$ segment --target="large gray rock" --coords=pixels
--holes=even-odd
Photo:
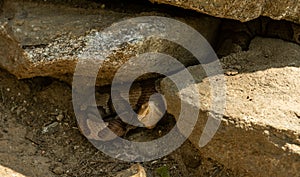
[[[217,0],[219,1],[211,0],[206,1],[196,0],[149,0],[152,2],[156,2],[160,3],[169,4],[180,7],[194,10],[217,17],[235,19],[243,22],[251,20],[256,18],[260,16],[267,16],[273,19],[280,20],[286,20],[294,22],[300,24],[300,0],[279,0],[275,1],[259,0],[239,0],[235,1],[227,0]]]
[[[185,50],[181,47],[161,39],[145,37],[144,35],[155,27],[160,34],[166,34],[164,27],[158,22],[151,23],[138,26],[127,26],[128,29],[123,29],[119,31],[108,31],[102,33],[106,28],[117,22],[138,16],[159,15],[154,13],[145,13],[138,15],[114,12],[102,9],[87,9],[73,8],[66,6],[61,6],[44,3],[37,3],[26,1],[6,1],[3,6],[0,18],[0,66],[20,78],[29,78],[37,76],[48,76],[58,78],[71,83],[76,63],[80,60],[94,58],[96,63],[101,62],[97,83],[97,85],[106,85],[110,84],[118,68],[131,58],[136,56],[141,53],[152,51],[163,52],[170,54],[182,61],[186,65],[191,65],[193,57]],[[191,25],[212,43],[215,39],[215,32],[219,24],[219,20],[210,17],[196,18],[192,17],[187,20],[176,16],[176,19]],[[88,66],[85,74],[90,75]],[[107,58],[99,58],[100,54]],[[122,77],[126,82],[126,75]],[[129,33],[122,35],[122,33]]]
[[[299,92],[300,88],[300,46],[295,44],[276,39],[271,39],[255,38],[251,43],[249,51],[237,53],[221,59],[225,73],[226,87],[226,104],[224,113],[221,116],[221,124],[218,130],[210,142],[205,146],[201,148],[198,145],[200,137],[207,119],[208,115],[217,113],[211,109],[212,98],[211,87],[209,83],[209,77],[206,77],[201,66],[193,66],[188,68],[189,72],[195,77],[196,82],[195,86],[199,92],[199,96],[200,104],[194,101],[190,101],[195,92],[191,92],[182,99],[183,103],[199,109],[198,121],[189,139],[198,147],[201,154],[216,160],[223,164],[227,167],[242,174],[246,173],[251,176],[298,176],[300,169],[300,96]],[[169,78],[164,78],[161,83],[161,88],[164,94],[168,104],[168,112],[173,114],[177,120],[180,112],[180,100],[179,96],[184,89],[178,91]],[[179,72],[172,77],[179,75]],[[185,78],[180,78],[184,81]],[[185,112],[183,114],[190,114]]]

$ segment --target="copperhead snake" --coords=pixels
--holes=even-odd
[[[121,137],[125,135],[129,131],[137,127],[124,122],[120,117],[120,115],[116,115],[116,112],[112,103],[110,93],[107,89],[104,93],[96,92],[96,105],[92,105],[91,102],[92,97],[88,98],[84,104],[80,105],[81,111],[79,117],[77,117],[78,121],[78,126],[80,131],[84,136],[90,140],[103,141],[109,141],[114,139],[117,137]],[[137,116],[130,118],[133,119],[137,119],[141,124],[143,126],[148,129],[153,129],[162,117],[163,117],[164,113],[160,108],[155,101],[149,100],[151,95],[159,92],[158,84],[155,84],[155,80],[151,79],[140,83],[133,84],[130,90],[129,94],[129,98],[131,109],[137,112]],[[121,99],[117,103],[119,107],[125,100]],[[100,113],[101,117],[98,117],[98,112]],[[104,122],[98,120],[103,118]],[[122,98],[122,93],[120,93],[120,94]]]

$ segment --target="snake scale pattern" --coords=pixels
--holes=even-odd
[[[108,141],[113,139],[117,136],[121,137],[122,136],[132,129],[137,127],[126,123],[122,121],[120,117],[115,110],[115,106],[123,106],[125,101],[122,90],[119,94],[121,100],[116,100],[113,106],[111,95],[111,90],[106,88],[97,88],[95,95],[96,98],[90,97],[85,100],[84,104],[79,105],[81,111],[78,120],[79,128],[83,135],[84,135],[91,140]],[[141,82],[137,82],[132,85],[129,92],[129,100],[131,108],[130,109],[134,110],[138,114],[135,117],[130,115],[132,119],[141,123],[141,125],[149,129],[154,128],[156,124],[164,115],[153,101],[149,101],[151,95],[160,92],[159,85],[159,79],[151,79]],[[96,99],[96,105],[92,105],[92,99]],[[98,120],[102,118],[104,121],[103,123]],[[101,118],[97,116],[100,112]],[[128,107],[123,110],[129,109]],[[108,131],[109,128],[112,131]]]

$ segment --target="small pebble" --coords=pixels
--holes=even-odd
[[[238,74],[239,73],[238,70],[234,69],[230,69],[232,68],[228,69],[225,71],[225,75],[230,76],[234,76]]]
[[[264,134],[268,136],[270,135],[270,132],[268,130],[264,130]]]
[[[24,24],[24,20],[15,20],[15,24],[18,26],[22,26]],[[19,29],[19,28],[18,27],[18,29]]]
[[[56,120],[60,122],[61,121],[63,120],[64,116],[62,114],[58,114],[60,115],[56,116]]]
[[[62,175],[64,172],[63,168],[61,167],[57,167],[53,169],[53,173],[57,174],[58,175]]]
[[[58,122],[55,122],[51,123],[51,124],[47,126],[42,128],[42,134],[49,133],[47,132],[52,132],[54,129],[55,128],[60,124]]]

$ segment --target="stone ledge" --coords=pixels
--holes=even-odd
[[[205,156],[216,160],[223,164],[227,167],[242,174],[246,173],[252,176],[297,176],[300,169],[300,120],[299,116],[300,104],[299,94],[300,86],[300,82],[299,78],[300,74],[300,49],[299,45],[294,44],[275,39],[271,39],[255,38],[251,43],[249,51],[233,54],[227,57],[221,59],[226,76],[226,107],[222,117],[221,125],[211,141],[205,146],[199,149],[200,153]],[[190,101],[190,98],[186,97],[182,99],[184,103],[200,109],[198,121],[194,130],[189,139],[198,147],[199,139],[207,119],[207,114],[215,111],[210,109],[211,100],[210,87],[207,77],[203,74],[203,70],[201,66],[193,66],[188,68],[189,72],[195,77],[196,82],[195,87],[199,89],[201,105]],[[167,77],[161,83],[162,90],[168,103],[168,112],[172,114],[178,119],[180,104],[180,93]]]
[[[299,12],[300,5],[300,1],[287,0],[283,1],[283,0],[276,1],[256,0],[257,1],[249,0],[240,0],[236,1],[226,0],[221,0],[217,1],[213,0],[206,1],[194,0],[151,0],[149,1],[154,2],[168,4],[180,7],[187,9],[191,9],[203,13],[217,17],[233,19],[238,20],[244,22],[252,20],[261,16],[266,16],[278,20],[286,20],[294,22],[300,24],[300,10]]]
[[[171,55],[180,60],[186,65],[190,65],[193,57],[185,50],[181,47],[161,39],[147,38],[145,36],[137,35],[133,32],[132,36],[125,36],[130,37],[130,41],[115,46],[105,39],[111,36],[100,34],[105,28],[117,22],[134,17],[151,15],[166,16],[158,13],[127,14],[115,12],[103,9],[85,9],[42,3],[37,3],[25,1],[6,1],[3,7],[3,12],[0,19],[0,67],[4,68],[16,76],[20,79],[41,76],[46,76],[58,78],[71,83],[75,67],[78,60],[87,57],[97,57],[97,54],[108,54],[106,58],[99,62],[103,62],[99,71],[97,85],[101,86],[110,84],[117,69],[132,57],[138,56],[138,54],[151,51],[164,52]],[[210,17],[203,16],[203,18],[196,18],[192,17],[187,19],[180,17],[171,17],[184,22],[192,26],[202,34],[209,42],[213,43],[220,20]],[[90,51],[92,41],[96,51],[91,51],[93,56],[87,56],[83,54]],[[162,27],[161,32],[165,32]]]

